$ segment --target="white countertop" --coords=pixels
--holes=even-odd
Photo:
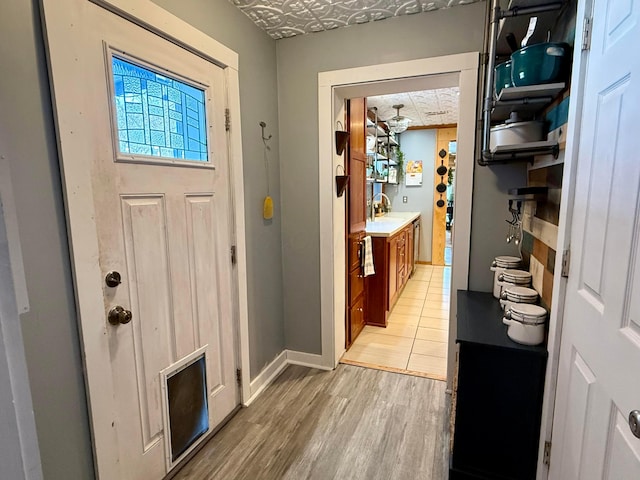
[[[394,235],[420,216],[421,212],[391,212],[383,216],[375,218],[375,221],[366,221],[366,234],[375,237],[390,237]]]

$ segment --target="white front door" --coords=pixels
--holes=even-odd
[[[160,479],[193,446],[204,439],[240,402],[235,378],[236,350],[232,298],[230,189],[225,120],[225,80],[224,69],[139,26],[88,1],[68,0],[45,3],[45,17],[73,256],[97,467],[101,479]],[[200,390],[209,402],[193,433],[181,438],[170,436],[168,426],[177,431],[167,412],[191,408],[194,396],[183,391],[169,402],[161,373],[198,350],[205,351],[204,384]],[[120,274],[121,284],[105,280],[110,271]],[[108,314],[114,307],[122,307],[120,316]]]
[[[640,362],[640,165],[637,143],[640,119],[640,56],[635,50],[640,43],[640,7],[637,2],[622,0],[595,0],[591,46],[586,73],[582,112],[571,234],[571,265],[567,287],[550,464],[550,478],[559,480],[586,479],[630,480],[640,478],[640,425],[635,436],[629,424],[629,413],[640,409],[640,383],[637,378]]]

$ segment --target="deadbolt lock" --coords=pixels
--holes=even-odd
[[[132,319],[132,311],[127,310],[120,306],[115,306],[109,311],[108,316],[108,320],[111,325],[125,324],[129,323]]]
[[[113,287],[117,287],[121,282],[121,276],[119,272],[115,271],[110,271],[105,277],[105,282],[107,286],[113,288]]]

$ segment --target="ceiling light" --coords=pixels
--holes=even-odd
[[[393,108],[397,110],[397,115],[386,121],[386,123],[390,130],[394,133],[400,133],[405,131],[408,127],[412,120],[404,116],[400,116],[399,110],[404,107],[403,103],[398,105],[394,105]]]

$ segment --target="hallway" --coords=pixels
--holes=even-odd
[[[439,480],[446,477],[448,469],[448,398],[445,394],[445,382],[340,364],[335,370],[326,372],[299,366],[290,366],[247,408],[240,410],[218,434],[175,476],[174,480],[277,480],[281,479],[296,480],[306,479],[327,480],[385,480],[402,479]]]
[[[446,380],[447,352],[451,274],[451,267],[425,265],[419,264],[416,271],[407,284],[396,304],[390,314],[387,328],[366,326],[348,351],[342,357],[341,362],[356,365],[414,374],[440,380]]]

